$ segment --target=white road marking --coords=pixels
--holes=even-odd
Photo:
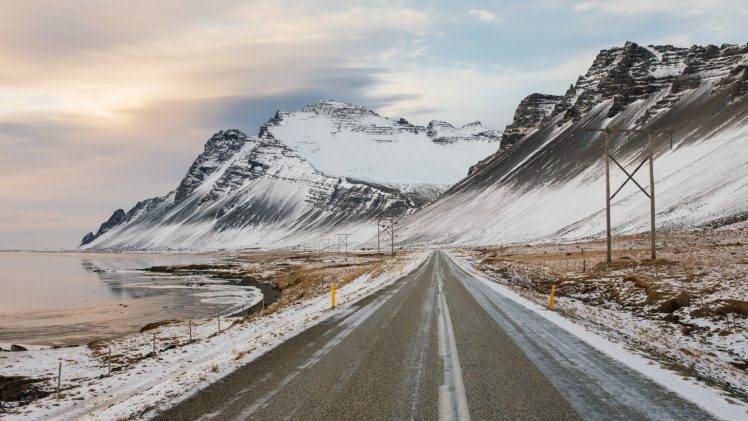
[[[427,296],[423,303],[421,311],[421,321],[416,342],[416,354],[415,363],[417,367],[411,395],[411,417],[414,419],[420,411],[420,396],[423,379],[426,368],[426,361],[429,344],[429,340],[436,300],[435,299],[436,292],[434,283],[430,281],[426,294]]]
[[[470,416],[455,339],[452,323],[443,288],[443,277],[441,271],[441,259],[437,257],[435,273],[438,281],[438,297],[437,301],[439,310],[438,327],[438,336],[439,352],[442,357],[444,370],[444,382],[439,389],[439,420],[469,420]]]

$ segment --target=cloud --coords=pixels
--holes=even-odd
[[[593,18],[598,22],[621,22],[627,25],[640,25],[645,20],[658,28],[670,32],[659,38],[682,40],[686,39],[701,43],[705,39],[719,43],[729,41],[732,37],[732,42],[744,42],[745,27],[744,23],[748,20],[748,11],[743,0],[661,0],[657,1],[641,0],[618,1],[612,0],[588,0],[572,4],[572,10],[581,15]]]
[[[135,201],[173,189],[206,140],[214,131],[233,126],[252,134],[279,108],[296,109],[324,98],[334,98],[374,107],[387,105],[401,96],[371,99],[365,96],[381,71],[374,62],[361,67],[362,55],[374,56],[394,45],[409,46],[433,29],[435,16],[426,9],[378,3],[367,5],[341,3],[220,1],[207,8],[202,1],[168,1],[159,2],[95,3],[70,1],[40,5],[27,1],[0,6],[0,150],[4,174],[0,189],[7,218],[0,219],[0,231],[14,230],[23,219],[25,228],[33,225],[28,215],[68,214],[87,219],[92,230],[116,208],[131,206]],[[46,244],[33,244],[39,237],[0,235],[0,248],[15,246],[73,246],[79,239],[81,227],[61,221],[68,229],[51,230]]]
[[[371,85],[370,97],[386,96],[396,92],[417,94],[394,101],[379,108],[382,113],[392,116],[405,116],[422,125],[431,119],[441,119],[457,124],[463,124],[479,119],[489,127],[500,129],[510,120],[520,100],[531,93],[563,94],[571,83],[575,82],[579,75],[585,73],[598,51],[582,51],[570,59],[549,66],[528,68],[500,66],[479,66],[466,64],[445,63],[441,65],[413,66],[390,71],[379,75],[380,81]]]
[[[471,9],[466,13],[470,16],[478,19],[484,22],[492,22],[497,20],[499,18],[495,14],[489,11],[480,9]]]

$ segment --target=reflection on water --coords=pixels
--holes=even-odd
[[[208,255],[174,254],[79,253],[0,252],[0,346],[14,342],[32,344],[66,344],[130,333],[150,322],[166,319],[210,316],[235,310],[259,300],[261,296],[255,288],[237,286],[224,281],[194,275],[181,277],[139,271],[146,267],[211,263],[222,258]]]

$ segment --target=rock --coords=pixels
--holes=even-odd
[[[682,291],[674,297],[666,300],[659,304],[657,311],[664,313],[672,313],[677,310],[686,307],[690,305],[690,297],[684,292]]]
[[[28,349],[20,345],[16,344],[12,344],[10,348],[10,351],[13,352],[17,352],[28,351]]]
[[[501,139],[501,149],[507,149],[520,140],[529,132],[534,129],[540,128],[547,118],[554,110],[556,106],[563,98],[562,96],[539,94],[541,93],[533,93],[522,100],[516,109],[512,123],[506,126]]]
[[[95,235],[89,232],[82,240],[81,245],[84,245],[89,243],[111,229],[125,222],[126,215],[123,209],[117,209],[106,222],[103,223]]]
[[[213,135],[205,144],[203,153],[198,156],[189,169],[187,173],[176,190],[174,198],[175,203],[181,202],[195,190],[205,179],[216,171],[220,169],[224,162],[234,156],[250,139],[241,131],[234,129],[222,130]]]
[[[91,243],[96,237],[95,236],[92,232],[88,232],[82,239],[80,244],[83,245]]]

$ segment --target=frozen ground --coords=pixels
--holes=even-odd
[[[654,262],[648,259],[648,237],[644,234],[615,239],[614,261],[605,265],[604,242],[499,246],[462,251],[472,262],[492,279],[510,287],[527,298],[541,304],[546,302],[552,284],[556,284],[556,304],[558,312],[590,329],[649,355],[687,376],[703,381],[726,391],[736,400],[748,401],[748,322],[748,305],[745,294],[748,289],[748,229],[739,228],[669,233],[659,235],[658,259]]]
[[[44,419],[55,418],[112,419],[144,418],[189,396],[185,391],[195,391],[215,381],[298,333],[338,312],[346,312],[347,305],[391,283],[403,273],[413,269],[423,258],[424,254],[410,254],[386,260],[369,271],[346,269],[346,264],[336,264],[351,280],[340,286],[337,293],[338,308],[330,311],[328,294],[319,294],[320,288],[309,287],[320,283],[297,274],[304,266],[284,263],[290,268],[281,287],[290,291],[264,312],[248,318],[228,318],[197,320],[192,325],[193,340],[189,341],[189,325],[184,322],[167,324],[146,332],[87,346],[0,353],[0,377],[22,376],[43,381],[34,385],[42,394],[54,391],[58,364],[62,362],[62,395],[59,400],[52,394],[21,406],[18,402],[1,402],[0,413],[6,419]],[[246,258],[246,265],[257,265],[258,261]],[[311,265],[320,267],[320,257]],[[113,371],[109,375],[109,362]]]

